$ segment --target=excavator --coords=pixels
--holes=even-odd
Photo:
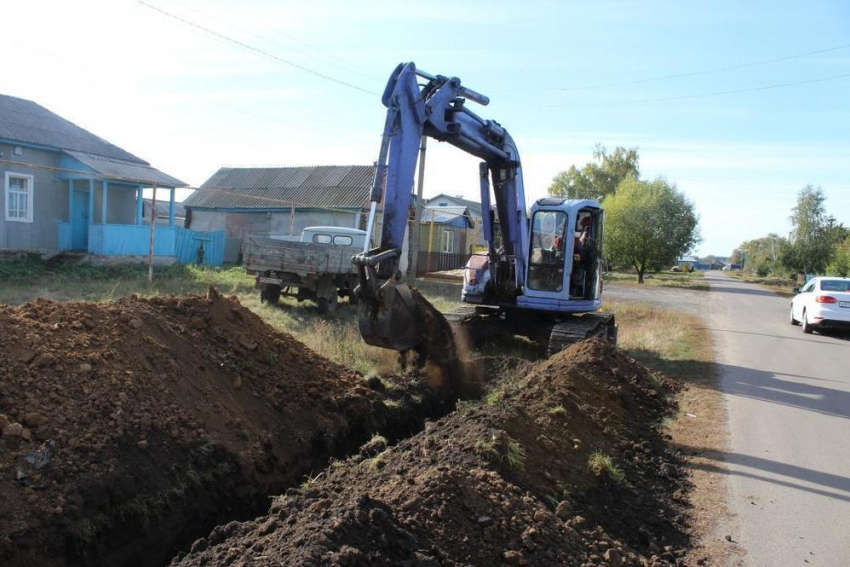
[[[471,341],[499,334],[520,335],[544,342],[550,356],[573,342],[599,335],[616,342],[617,327],[613,315],[598,312],[602,305],[601,255],[604,212],[598,201],[543,198],[533,203],[528,215],[519,154],[515,142],[504,127],[475,113],[467,103],[489,104],[489,98],[461,84],[459,78],[428,74],[411,62],[400,64],[393,72],[381,97],[387,111],[378,159],[375,165],[364,249],[352,259],[358,275],[358,326],[365,343],[404,352],[414,350],[424,356],[455,356],[446,352],[449,333],[461,333]],[[405,282],[399,268],[403,239],[407,228],[420,140],[424,136],[448,143],[482,160],[479,168],[484,237],[488,245],[486,252],[472,255],[465,268],[461,310],[442,315]],[[379,203],[383,214],[377,248],[370,248]]]

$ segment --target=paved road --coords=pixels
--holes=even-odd
[[[746,551],[745,564],[751,566],[850,566],[850,336],[804,335],[799,327],[788,324],[789,301],[754,285],[738,282],[719,273],[709,273],[706,279],[711,286],[708,320],[714,336],[723,389],[727,398],[731,439],[724,472],[730,480],[730,504],[739,532],[731,534]]]

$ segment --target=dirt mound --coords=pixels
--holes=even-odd
[[[359,456],[329,468],[323,477],[302,490],[291,490],[272,504],[269,514],[250,522],[233,522],[215,529],[208,537],[195,542],[189,555],[174,560],[180,567],[237,565],[348,566],[385,565],[429,566],[556,565],[681,565],[687,541],[680,500],[687,485],[681,478],[678,457],[669,453],[656,423],[672,409],[663,394],[674,387],[601,340],[579,343],[534,368],[527,376],[503,383],[482,405],[462,409],[430,425],[422,432],[373,457]]]
[[[162,565],[199,535],[226,521],[254,517],[268,506],[268,494],[277,494],[326,466],[330,457],[348,455],[378,430],[394,440],[422,427],[424,416],[447,411],[419,385],[405,384],[388,391],[380,380],[370,380],[323,359],[286,334],[278,333],[233,299],[226,299],[211,290],[207,297],[127,299],[108,304],[36,302],[18,308],[0,307],[0,331],[5,343],[0,370],[0,560],[3,565]]]

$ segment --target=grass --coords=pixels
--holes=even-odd
[[[559,404],[559,405],[549,408],[548,412],[549,414],[554,416],[561,415],[566,415],[567,412],[565,407],[564,406]]]
[[[625,483],[625,476],[622,470],[614,464],[613,460],[610,456],[598,451],[590,455],[588,462],[588,471],[597,476],[606,476],[620,484]]]
[[[636,273],[622,272],[609,272],[603,276],[604,282],[628,285],[644,285],[696,290],[697,291],[709,291],[709,286],[701,281],[705,275],[701,272],[696,271],[688,273],[680,272],[668,272],[646,273],[644,276],[644,284],[638,284],[638,277]]]
[[[486,440],[478,440],[475,446],[477,451],[483,455],[490,462],[503,462],[507,464],[510,469],[516,472],[522,472],[525,468],[526,453],[521,444],[516,439],[508,438],[507,445],[503,454],[498,450],[496,437]]]

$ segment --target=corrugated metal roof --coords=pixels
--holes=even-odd
[[[466,224],[468,226],[472,226],[471,214],[467,207],[435,206],[426,206],[423,211],[421,221],[422,224],[429,224],[432,220],[438,224],[447,224],[452,223],[456,225]],[[457,220],[457,224],[452,222]]]
[[[0,95],[0,138],[67,150],[79,151],[125,161],[148,165],[147,162],[72,123],[32,101],[4,95]]]
[[[76,151],[64,150],[67,154],[93,169],[103,176],[112,179],[141,183],[148,185],[156,185],[168,187],[183,187],[189,185],[178,179],[168,175],[145,163],[138,163],[104,157]]]
[[[447,193],[442,193],[434,197],[427,199],[426,205],[430,205],[437,206],[436,203],[441,197],[452,199],[460,203],[464,206],[469,209],[470,212],[479,217],[482,215],[482,206],[480,202],[463,198],[464,197],[454,196]]]
[[[167,197],[163,200],[162,198],[158,198],[156,204],[157,218],[169,218],[169,210],[170,204]],[[174,211],[175,217],[186,218],[186,213],[185,208],[182,203],[178,203],[176,202],[174,206]],[[149,218],[149,212],[152,201],[152,199],[146,198],[144,199],[145,209],[145,218]]]
[[[322,166],[267,168],[221,168],[197,190],[184,201],[184,206],[211,209],[285,209],[294,206],[300,208],[334,208],[357,209],[364,207],[368,201],[373,175],[373,167],[368,165],[356,166]]]

